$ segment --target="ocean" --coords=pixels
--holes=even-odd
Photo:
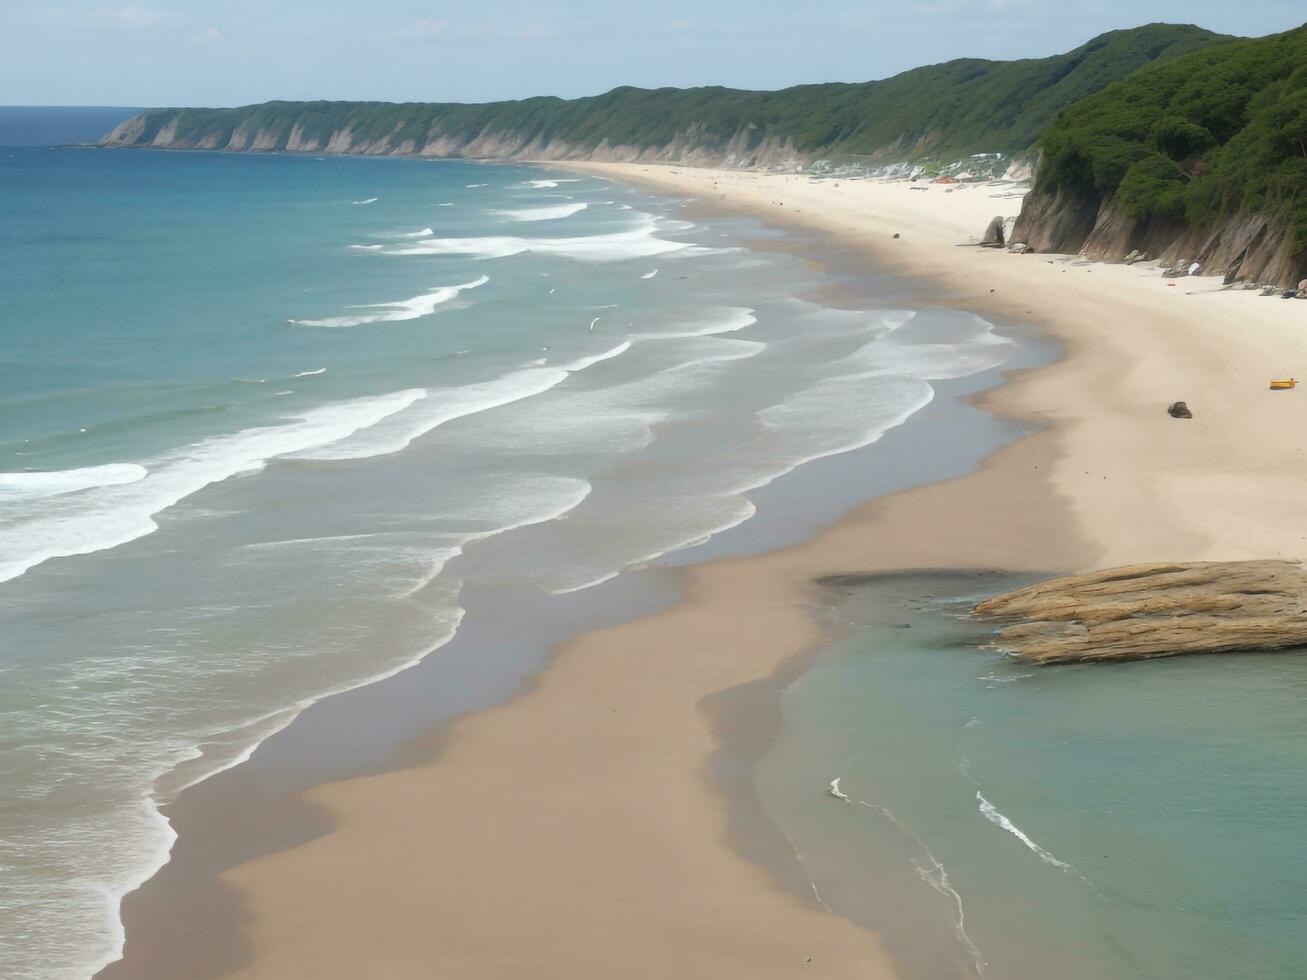
[[[748,219],[703,216],[669,200],[599,180],[532,167],[447,161],[6,147],[0,150],[0,779],[0,942],[7,978],[85,978],[121,951],[120,898],[165,863],[174,833],[157,809],[190,785],[239,762],[312,703],[405,670],[458,636],[466,594],[486,586],[544,596],[577,594],[652,563],[668,562],[751,520],[771,483],[813,462],[870,446],[930,404],[940,384],[991,372],[1015,358],[1018,346],[974,314],[885,302],[836,303],[820,267],[776,245],[781,236]]]

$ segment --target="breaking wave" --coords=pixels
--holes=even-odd
[[[50,559],[92,553],[122,545],[157,530],[154,516],[208,485],[261,469],[272,459],[344,439],[427,397],[423,389],[413,389],[385,395],[348,400],[305,411],[278,424],[255,427],[227,435],[214,436],[150,460],[143,465],[115,467],[110,475],[120,478],[106,483],[103,471],[94,483],[70,470],[60,478],[48,473],[47,478],[82,484],[80,492],[45,497],[37,507],[23,507],[31,498],[0,499],[0,582],[12,579]]]
[[[475,280],[453,286],[439,287],[430,292],[405,300],[354,307],[361,310],[372,310],[377,311],[314,320],[304,319],[288,321],[298,326],[333,328],[344,328],[379,322],[401,321],[415,319],[434,313],[437,307],[457,297],[461,292],[479,287],[489,281],[489,276],[482,276]]]
[[[497,215],[518,222],[530,222],[561,219],[578,213],[589,206],[583,202],[562,205],[518,210],[502,210],[493,212]]]
[[[24,497],[30,498],[55,496],[99,487],[116,486],[137,482],[148,475],[147,469],[137,464],[106,464],[67,470],[7,473],[0,473],[0,501]]]
[[[686,243],[657,237],[657,221],[645,214],[637,224],[624,231],[582,237],[560,238],[528,238],[513,236],[494,236],[459,238],[432,238],[389,249],[387,255],[464,255],[483,259],[507,257],[527,252],[572,258],[583,261],[605,262],[648,257],[672,252],[701,249]]]

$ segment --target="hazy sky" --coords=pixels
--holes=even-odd
[[[642,86],[719,84],[769,89],[802,82],[869,79],[960,56],[1007,58],[1040,56],[1070,49],[1102,31],[1154,21],[1191,22],[1221,32],[1255,35],[1285,30],[1307,20],[1304,0],[1190,0],[1186,2],[1046,0],[663,0],[560,0],[551,4],[508,0],[461,3],[419,0],[0,0],[0,104],[235,105],[274,99],[342,99],[480,101],[544,94],[571,96],[599,93],[622,83]]]

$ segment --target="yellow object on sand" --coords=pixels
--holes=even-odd
[[[1272,379],[1269,386],[1273,390],[1281,390],[1292,389],[1296,387],[1297,383],[1296,379]]]

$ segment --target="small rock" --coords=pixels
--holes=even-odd
[[[893,239],[897,239],[901,238],[900,233],[894,233],[892,237]]]
[[[1296,289],[1288,289],[1283,291],[1281,298],[1286,299],[1293,299],[1297,297],[1300,292]]]
[[[1169,406],[1167,410],[1168,414],[1173,418],[1182,419],[1192,419],[1192,412],[1184,401],[1177,401]]]

